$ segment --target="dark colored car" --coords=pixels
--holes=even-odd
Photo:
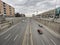
[[[43,26],[38,24],[39,27],[43,27]]]
[[[36,31],[40,34],[44,34],[43,33],[41,29],[39,29]]]

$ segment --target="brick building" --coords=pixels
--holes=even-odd
[[[10,5],[0,0],[0,15],[4,15],[8,17],[13,16],[15,15],[15,11],[14,7],[13,7]]]

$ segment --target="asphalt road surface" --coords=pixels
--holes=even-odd
[[[24,35],[26,29],[27,23],[27,18],[24,23],[22,20],[21,22],[13,26],[6,31],[2,32],[0,35],[0,45],[22,45],[22,43]]]
[[[60,39],[55,37],[43,27],[42,28],[38,26],[38,22],[33,19],[27,18],[25,19],[19,23],[13,26],[7,30],[1,33],[0,36],[0,45],[60,45]],[[37,29],[41,29],[43,33],[41,36],[37,31]]]
[[[39,23],[37,21],[33,20],[31,22],[32,26],[31,24],[32,31],[33,43],[33,45],[60,45],[60,39],[55,37],[53,36],[55,35],[53,35],[49,32],[43,27],[42,28],[38,26]],[[38,29],[42,30],[43,34],[41,35],[37,32],[37,28]]]

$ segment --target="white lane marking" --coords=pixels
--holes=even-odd
[[[17,39],[18,35],[16,35],[16,38],[15,36],[14,41]]]
[[[44,41],[42,40],[41,39],[42,44],[45,45]]]
[[[46,42],[50,45],[49,40],[48,42],[48,37],[47,37],[44,35],[42,35],[45,40],[46,38]]]
[[[9,34],[8,36],[3,39],[5,39],[10,38],[8,37],[12,34]]]
[[[30,26],[30,35],[31,45],[33,45],[33,38],[32,40],[33,37],[32,36],[31,25]]]
[[[1,33],[0,32],[0,36],[4,34],[13,28],[17,25],[21,23],[19,23],[13,26],[7,30]]]
[[[26,40],[27,36],[26,38],[28,27],[29,29],[28,23],[26,29],[23,40],[22,45],[26,45]]]
[[[56,45],[56,44],[51,38],[50,40],[54,43],[52,44]]]
[[[7,30],[3,32],[0,34],[0,36],[4,34],[8,31],[10,30]]]

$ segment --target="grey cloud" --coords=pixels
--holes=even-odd
[[[23,5],[30,6],[35,6],[36,4],[37,3],[45,0],[31,0],[33,1],[29,0]]]
[[[11,4],[15,7],[16,12],[27,13],[32,13],[38,10],[39,11],[41,12],[42,11],[50,9],[55,7],[56,1],[56,0],[2,0],[4,1]],[[57,0],[57,7],[59,4],[60,6],[60,0]]]
[[[15,3],[16,6],[35,6],[37,2],[38,3],[38,2],[41,2],[45,0],[24,0],[22,3],[18,2]],[[26,2],[25,1],[26,1]],[[25,3],[24,3],[25,2]]]

